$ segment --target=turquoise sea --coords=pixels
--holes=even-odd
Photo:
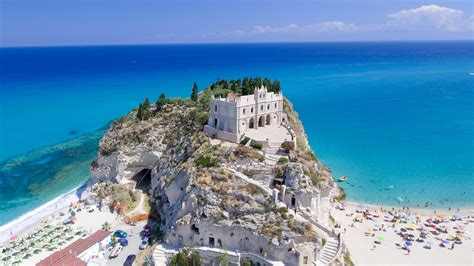
[[[432,202],[434,207],[473,207],[474,200],[474,73],[474,41],[454,42],[285,43],[271,44],[181,45],[57,47],[33,48],[0,48],[0,225],[5,223],[84,182],[87,178],[89,164],[97,152],[97,144],[108,123],[136,106],[147,96],[153,101],[163,92],[170,96],[189,96],[194,80],[202,88],[219,78],[236,78],[259,75],[281,80],[284,94],[293,102],[305,126],[311,145],[320,159],[331,168],[335,177],[346,175],[350,181],[341,184],[347,191],[348,199],[359,202],[406,206],[424,206],[424,202]]]

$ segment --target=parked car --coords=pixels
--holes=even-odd
[[[143,231],[143,236],[148,237],[151,235],[151,231],[149,227],[147,229],[146,227]]]
[[[132,255],[128,255],[124,263],[123,262],[123,266],[132,266],[134,261],[135,261],[136,257],[136,255],[130,254]]]
[[[111,252],[109,256],[110,259],[115,258],[118,256],[123,249],[121,245],[119,244],[115,245],[115,246]]]
[[[121,246],[125,246],[124,247],[128,245],[128,240],[125,238],[121,238],[119,239],[119,243]]]
[[[146,249],[149,243],[149,238],[147,237],[145,237],[142,241],[139,247],[140,250],[142,250]]]
[[[115,230],[114,236],[118,238],[127,238],[128,234],[124,231],[122,230],[117,230],[116,232]]]

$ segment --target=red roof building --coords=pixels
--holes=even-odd
[[[88,265],[83,260],[79,259],[80,254],[81,254],[98,243],[99,243],[110,235],[110,232],[102,230],[95,231],[95,233],[84,239],[79,239],[71,244],[65,248],[55,252],[35,265],[40,266],[61,266],[66,265],[83,266]]]

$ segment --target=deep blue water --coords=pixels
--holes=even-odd
[[[89,135],[136,106],[147,96],[154,101],[162,91],[169,96],[189,96],[194,80],[203,88],[218,78],[238,78],[250,75],[265,76],[282,80],[283,93],[292,101],[304,124],[311,144],[319,158],[332,169],[335,177],[347,174],[349,181],[343,184],[350,200],[397,205],[397,197],[404,199],[403,205],[415,206],[430,200],[436,207],[473,206],[474,200],[474,147],[474,76],[468,73],[474,72],[474,42],[401,42],[197,45],[55,47],[45,48],[0,48],[0,161],[5,161],[0,166],[0,225],[85,181],[87,175],[88,163],[95,153],[99,135]],[[57,186],[53,189],[38,185],[54,181]],[[78,135],[70,135],[71,130],[77,131]],[[78,140],[78,136],[87,134]]]

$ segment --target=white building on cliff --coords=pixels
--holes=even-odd
[[[212,135],[220,139],[232,142],[239,142],[243,135],[249,135],[251,130],[260,130],[266,127],[279,127],[282,122],[286,122],[286,116],[283,112],[283,97],[282,93],[268,92],[264,86],[256,88],[253,95],[249,95],[239,96],[234,93],[229,93],[226,98],[212,98],[211,103],[211,111],[208,123],[204,129],[205,133]]]

